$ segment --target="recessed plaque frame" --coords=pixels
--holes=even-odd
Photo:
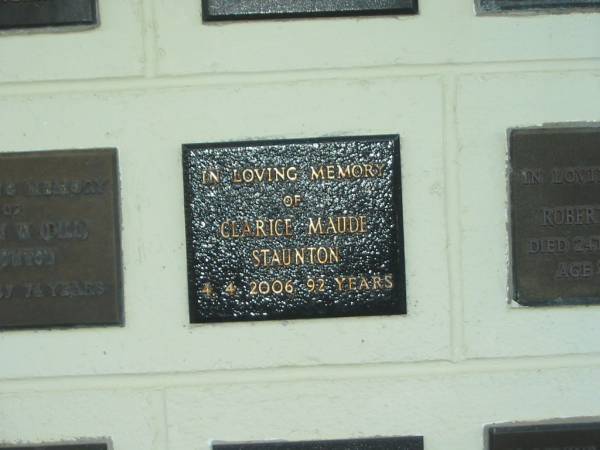
[[[123,321],[123,287],[122,276],[118,161],[116,149],[95,149],[4,153],[0,157],[0,328],[43,328],[110,325],[121,325]]]
[[[289,442],[285,441],[261,442],[235,443],[213,443],[213,450],[423,450],[423,436],[409,436],[407,437],[386,437],[313,441],[303,441]]]
[[[203,21],[223,21],[263,19],[324,17],[342,16],[397,15],[418,14],[418,0],[296,0],[292,1],[286,0],[202,0]]]
[[[565,423],[520,425],[516,424],[498,425],[491,425],[486,428],[487,450],[540,450],[595,449],[600,448],[600,422],[573,422],[569,421]]]
[[[18,1],[10,0],[0,0],[0,31],[9,30],[66,27],[74,27],[87,28],[96,26],[99,20],[97,0],[22,0]]]
[[[476,0],[477,4],[477,9],[480,14],[520,13],[533,12],[556,12],[589,11],[600,10],[600,0]]]
[[[397,135],[202,144],[183,145],[184,184],[187,240],[190,317],[191,323],[406,314],[399,138]]]
[[[533,306],[600,304],[600,192],[600,127],[550,126],[509,130],[510,229],[512,278],[511,283],[512,300],[520,305]]]

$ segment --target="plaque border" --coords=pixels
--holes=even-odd
[[[228,323],[261,322],[295,320],[322,320],[349,317],[376,317],[407,314],[406,269],[404,242],[403,197],[401,167],[401,146],[399,134],[379,134],[377,135],[353,135],[347,136],[280,139],[246,140],[224,141],[204,143],[190,143],[182,144],[183,189],[185,222],[186,252],[186,266],[187,276],[189,319],[191,325],[195,325],[211,323]],[[255,318],[200,320],[195,320],[195,309],[192,305],[197,301],[192,294],[195,290],[195,284],[190,269],[193,265],[193,260],[191,244],[193,236],[193,225],[190,205],[194,195],[189,188],[188,177],[188,163],[190,150],[206,150],[222,148],[255,146],[253,147],[293,144],[310,144],[348,141],[349,142],[379,142],[388,140],[393,142],[392,174],[391,178],[393,215],[396,231],[394,238],[396,248],[395,257],[396,261],[391,261],[391,269],[398,281],[391,293],[392,297],[398,299],[397,311],[393,314],[352,314],[330,315],[317,317],[311,316],[280,318]]]
[[[210,12],[209,0],[202,0],[202,18],[203,22],[239,21],[248,20],[298,19],[336,17],[382,16],[399,15],[415,15],[419,14],[419,9],[418,0],[396,0],[400,3],[411,2],[406,6],[400,6],[393,8],[377,8],[373,6],[360,10],[323,11],[303,12],[288,12],[256,13],[247,14],[239,13],[229,14],[225,13],[221,14],[214,14]],[[308,4],[311,0],[292,0],[296,3]]]

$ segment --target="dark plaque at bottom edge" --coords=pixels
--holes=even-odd
[[[0,0],[0,30],[73,26],[89,27],[97,24],[98,20],[97,4],[96,0]]]
[[[213,450],[423,450],[423,437],[419,436],[409,436],[405,437],[387,437],[352,439],[290,442],[283,441],[269,442],[229,443],[213,443]]]
[[[600,450],[600,422],[586,422],[570,423],[526,425],[491,425],[487,427],[488,433],[488,450]]]
[[[478,0],[478,9],[480,13],[487,14],[500,13],[504,12],[507,13],[514,12],[514,13],[531,11],[566,12],[577,10],[587,10],[600,9],[600,0]]]
[[[188,264],[189,295],[191,323],[211,322],[406,314],[402,220],[399,136],[372,136],[316,139],[183,145],[183,154]]]
[[[285,0],[203,0],[203,21],[219,21],[288,18],[346,16],[418,14],[418,0]]]
[[[68,444],[43,444],[33,445],[15,446],[11,446],[5,447],[0,444],[0,450],[109,450],[108,444],[104,443],[70,443]]]

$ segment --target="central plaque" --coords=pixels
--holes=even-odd
[[[213,450],[423,450],[423,437],[419,436],[410,436],[406,437],[372,438],[353,439],[312,441],[286,442],[286,441],[265,442],[249,443],[217,443],[213,444]]]
[[[0,155],[0,327],[11,328],[96,325],[117,325],[122,323],[122,281],[118,174],[117,169],[117,154],[115,149],[84,150],[8,153]]]
[[[563,423],[561,424],[527,425],[501,425],[488,427],[488,450],[600,450],[600,423]]]
[[[183,155],[187,240],[189,293],[191,322],[207,322],[406,314],[399,148],[399,136],[375,136],[323,139],[183,145]]]
[[[585,127],[579,128],[549,128],[514,129],[510,134],[510,180],[511,192],[512,282],[513,300],[525,306],[566,305],[600,303],[600,128]]]
[[[210,21],[244,20],[255,19],[316,17],[361,15],[385,15],[418,14],[418,0],[285,0],[203,0],[203,20]]]

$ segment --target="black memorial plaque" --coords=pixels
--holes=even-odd
[[[0,328],[16,328],[122,324],[122,279],[120,233],[119,194],[116,150],[112,149],[8,153],[0,155]]]
[[[282,441],[247,443],[217,443],[213,444],[213,450],[423,450],[423,437],[419,436],[411,436],[407,437],[369,438],[334,440],[286,442]]]
[[[0,30],[47,27],[82,26],[92,26],[97,24],[98,17],[96,0],[0,0]]]
[[[488,426],[488,450],[600,450],[600,423],[564,423],[562,424],[514,426]]]
[[[0,450],[108,450],[107,444],[103,443],[74,443],[72,444],[50,444],[19,446],[3,447],[0,443]]]
[[[399,136],[375,136],[325,139],[183,145],[183,154],[187,239],[189,294],[191,323],[208,322],[402,314],[406,314],[399,148]]]
[[[512,276],[513,300],[524,306],[591,304],[600,302],[600,128],[533,128],[512,130],[510,134],[510,156]]]
[[[208,21],[221,21],[259,19],[284,18],[321,17],[336,16],[383,15],[418,14],[418,0],[412,0],[282,0],[202,0],[203,10],[203,20]]]
[[[482,13],[522,12],[531,11],[550,11],[557,12],[564,11],[597,9],[600,8],[600,0],[478,0],[478,10]]]

